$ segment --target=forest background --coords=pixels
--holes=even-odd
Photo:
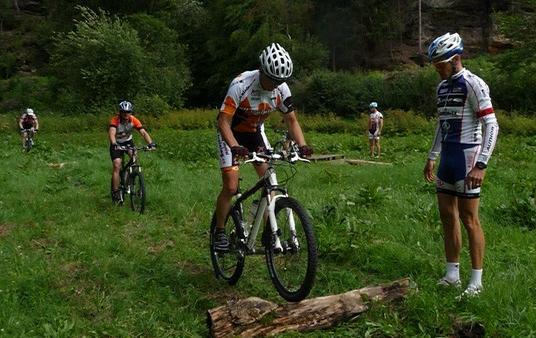
[[[382,109],[399,109],[429,116],[434,114],[434,91],[438,78],[424,57],[427,45],[436,36],[448,31],[461,33],[465,40],[468,67],[489,84],[495,107],[510,112],[533,115],[536,110],[536,63],[533,58],[536,48],[535,1],[473,0],[469,1],[431,0],[421,2],[421,27],[419,31],[419,1],[400,0],[332,1],[290,0],[215,0],[209,1],[177,0],[129,1],[0,0],[0,112],[18,111],[29,105],[39,111],[63,112],[68,114],[110,112],[121,99],[134,101],[139,112],[156,115],[183,108],[215,108],[219,106],[230,80],[240,72],[257,68],[259,51],[270,42],[279,42],[290,52],[295,64],[294,76],[290,83],[298,110],[310,114],[332,114],[349,117],[365,112],[369,101],[379,101]]]

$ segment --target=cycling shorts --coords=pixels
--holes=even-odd
[[[110,145],[110,156],[112,161],[113,161],[118,158],[122,158],[123,154],[127,152],[123,150],[117,150],[111,143]],[[117,142],[118,146],[134,147],[134,144],[132,138],[131,140],[121,143],[122,142]]]
[[[264,125],[261,125],[256,132],[252,133],[240,132],[233,132],[233,136],[237,139],[238,144],[247,148],[249,152],[261,152],[266,149],[270,149],[270,145],[264,131]],[[223,169],[239,165],[233,159],[230,148],[224,140],[220,133],[218,131],[217,136],[218,150],[219,154],[220,168]]]
[[[373,134],[371,131],[372,130],[369,130],[368,135],[369,140],[379,140],[380,138],[380,137],[375,130]]]
[[[472,169],[476,163],[477,157],[480,151],[481,145],[450,143],[442,143],[440,162],[437,174],[436,185],[436,191],[464,198],[476,198],[480,197],[480,187],[473,189],[468,189],[464,182],[467,175]]]

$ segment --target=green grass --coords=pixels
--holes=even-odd
[[[140,216],[125,208],[112,207],[109,196],[110,164],[105,128],[70,131],[58,125],[43,127],[35,148],[29,154],[21,153],[18,135],[7,126],[9,119],[4,117],[2,121],[0,188],[0,336],[13,337],[131,336],[160,337],[207,336],[206,311],[233,297],[256,296],[281,302],[269,279],[263,257],[247,257],[244,276],[233,288],[215,279],[211,269],[207,246],[209,221],[221,183],[216,155],[214,130],[208,129],[180,130],[168,128],[151,129],[152,136],[160,146],[157,152],[142,153],[140,158],[145,170],[148,195],[147,213]],[[393,166],[352,166],[343,164],[321,163],[298,166],[298,174],[290,183],[290,193],[308,208],[314,220],[319,250],[319,269],[312,297],[342,292],[407,276],[418,284],[418,290],[401,303],[376,305],[367,313],[334,329],[308,333],[310,337],[339,336],[405,337],[410,336],[447,336],[453,334],[455,321],[480,321],[490,336],[534,337],[536,286],[536,236],[534,232],[536,164],[533,158],[536,148],[533,137],[501,135],[488,171],[481,202],[481,218],[486,233],[487,245],[484,275],[485,291],[480,298],[463,302],[455,301],[456,291],[442,290],[434,286],[444,267],[441,229],[433,186],[423,182],[422,170],[432,135],[431,130],[423,135],[385,136],[382,140],[385,161],[392,162]],[[324,134],[312,131],[305,135],[317,153],[343,153],[349,158],[368,158],[368,144],[364,134]],[[462,257],[462,278],[467,281],[471,273],[465,236]],[[254,181],[253,170],[244,167],[244,187]],[[55,163],[65,163],[61,169],[49,165]],[[76,124],[70,117],[61,122]]]

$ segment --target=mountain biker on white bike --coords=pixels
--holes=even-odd
[[[312,154],[312,150],[306,143],[293,106],[291,93],[286,81],[291,77],[293,69],[293,63],[287,51],[277,43],[272,43],[263,50],[259,56],[260,64],[260,69],[241,73],[231,83],[219,113],[217,121],[218,131],[217,136],[218,148],[223,184],[222,189],[217,199],[216,211],[217,227],[215,246],[216,250],[226,251],[229,245],[225,230],[225,219],[230,210],[232,197],[237,193],[239,178],[239,167],[237,159],[247,157],[250,152],[257,152],[271,148],[264,131],[264,122],[271,112],[279,109],[283,114],[284,120],[292,138],[299,146],[301,157],[307,157]],[[267,168],[267,164],[255,164],[255,170],[259,176],[263,176]]]
[[[32,131],[35,135],[39,129],[39,124],[37,116],[32,108],[26,108],[21,116],[19,120],[19,126],[21,134],[23,148],[25,143],[28,132]]]
[[[122,101],[119,105],[119,110],[110,122],[108,135],[110,143],[110,156],[113,163],[112,178],[112,193],[114,202],[121,202],[121,195],[119,191],[119,187],[120,179],[119,174],[121,169],[122,157],[125,152],[130,155],[131,153],[123,149],[126,148],[130,148],[135,147],[132,138],[132,132],[134,128],[139,132],[147,143],[148,150],[152,150],[156,148],[156,144],[152,140],[150,136],[137,118],[133,116],[133,106],[131,102],[127,101]]]

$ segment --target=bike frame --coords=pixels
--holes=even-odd
[[[283,250],[279,236],[279,229],[277,223],[275,212],[275,204],[278,199],[284,197],[289,197],[286,189],[278,184],[272,157],[268,162],[268,167],[263,177],[259,179],[255,185],[243,193],[238,193],[237,198],[234,204],[234,208],[239,210],[242,220],[242,224],[245,240],[245,245],[248,253],[256,253],[255,246],[256,239],[262,223],[265,218],[266,211],[267,211],[271,229],[271,235],[275,237],[274,250]],[[246,224],[243,219],[242,202],[252,196],[260,189],[264,189],[252,224]],[[289,225],[291,233],[296,233],[294,217],[291,210],[287,210],[288,213]],[[255,162],[260,159],[253,152],[253,159],[245,162]]]

